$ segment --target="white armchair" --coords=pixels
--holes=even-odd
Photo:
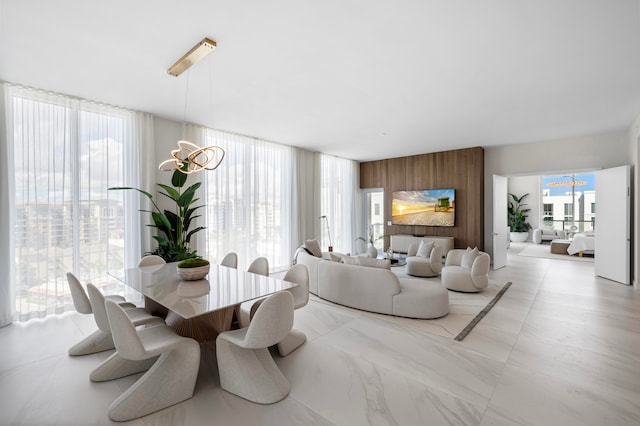
[[[406,273],[409,275],[421,277],[433,277],[439,275],[442,269],[442,250],[438,245],[434,245],[427,257],[418,256],[419,245],[414,243],[409,246],[406,261]]]
[[[442,269],[441,278],[442,283],[447,289],[464,292],[478,292],[487,287],[489,281],[488,276],[490,264],[490,256],[486,253],[478,251],[472,254],[467,253],[474,250],[457,249],[449,251],[446,259],[444,268]]]

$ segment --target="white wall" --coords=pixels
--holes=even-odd
[[[524,144],[485,148],[485,179],[484,199],[485,211],[485,251],[493,255],[492,235],[493,203],[493,174],[510,177],[539,175],[583,171],[588,171],[631,164],[629,156],[629,131],[611,133],[575,138]]]
[[[177,143],[181,138],[181,123],[155,117],[154,122],[155,154],[155,158],[158,164],[163,161],[170,158],[170,151],[178,148]],[[158,165],[156,163],[156,181],[159,183],[169,184],[172,174],[173,173],[164,171],[158,169]]]
[[[540,208],[541,189],[540,184],[540,178],[537,176],[517,176],[508,178],[508,193],[511,193],[519,197],[527,193],[530,194],[522,201],[526,204],[525,208],[532,209],[528,214],[527,222],[534,228],[538,228],[540,225],[540,219],[541,215]],[[532,233],[530,230],[528,240],[531,240]],[[513,201],[510,197],[508,201]]]

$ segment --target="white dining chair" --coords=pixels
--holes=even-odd
[[[146,311],[150,314],[164,318],[168,315],[168,309],[160,304],[156,302],[148,297],[144,297],[144,306]],[[139,260],[138,267],[145,267],[159,265],[163,265],[167,262],[161,257],[157,255],[146,255]]]
[[[116,421],[127,421],[141,417],[178,403],[192,397],[196,383],[200,362],[200,346],[194,339],[178,336],[169,326],[160,326],[136,329],[125,310],[112,301],[105,301],[106,310],[116,349],[123,360],[139,361],[157,358],[153,366],[111,404],[108,410],[109,419]]]
[[[154,360],[133,361],[123,360],[117,351],[90,373],[90,380],[96,382],[107,381],[144,371],[151,367]],[[93,311],[95,322],[99,329],[106,335],[110,336],[113,343],[113,337],[106,310],[105,303],[107,299],[97,287],[90,283],[87,286],[87,291]],[[134,326],[151,326],[166,325],[163,319],[149,314],[142,308],[122,306]]]
[[[298,284],[298,286],[286,290],[291,293],[293,297],[295,311],[307,305],[309,300],[309,275],[307,267],[302,264],[296,264],[291,267],[285,275],[284,280]],[[286,356],[303,344],[306,340],[306,335],[302,332],[293,328],[283,340],[279,341],[277,346],[280,356]]]
[[[302,264],[296,264],[289,269],[282,280],[298,284],[298,286],[285,290],[291,293],[294,301],[294,310],[300,309],[308,304],[309,298],[309,277],[308,268]],[[306,335],[302,332],[293,328],[283,340],[277,343],[277,348],[279,353],[282,357],[286,356],[306,342]],[[256,311],[260,305],[265,299],[263,298],[253,302],[250,306],[248,314],[248,324],[252,321]],[[241,327],[247,327],[246,313],[241,311],[239,321]]]
[[[114,345],[110,335],[107,335],[99,329],[73,346],[68,351],[69,355],[74,356],[78,356],[91,354],[107,350],[113,349]],[[87,293],[78,279],[73,273],[69,272],[66,275],[70,290],[75,309],[79,314],[93,314],[93,310]],[[125,298],[119,295],[107,295],[106,298],[133,308],[135,305],[126,302]]]
[[[282,291],[274,294],[265,299],[259,306],[249,327],[224,332],[218,335],[216,342],[217,361],[221,387],[228,392],[232,393],[250,401],[262,404],[270,404],[280,401],[290,393],[290,383],[278,368],[271,355],[268,348],[285,338],[293,326],[293,298],[289,292]]]
[[[249,272],[265,276],[269,276],[269,266],[268,259],[264,257],[259,257],[254,259],[248,268],[248,272]]]
[[[256,300],[251,300],[251,301],[242,303],[236,311],[236,315],[238,320],[239,325],[241,328],[249,326],[250,321],[251,309],[253,305],[258,301]],[[264,257],[259,257],[253,260],[247,271],[251,273],[267,276],[269,275],[269,268],[268,259]],[[254,311],[257,309],[257,305]]]
[[[237,269],[238,258],[236,253],[234,252],[229,252],[223,259],[220,264],[224,266],[232,268]]]
[[[140,259],[139,264],[138,262],[138,267],[157,265],[165,264],[166,262],[163,258],[157,255],[146,255]]]

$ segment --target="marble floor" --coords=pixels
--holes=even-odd
[[[512,244],[507,267],[491,273],[491,279],[514,283],[499,302],[462,342],[370,316],[360,312],[316,302],[296,312],[296,327],[306,333],[308,342],[288,357],[275,359],[293,387],[288,398],[276,404],[261,407],[220,390],[213,344],[202,345],[202,363],[194,396],[188,401],[126,424],[141,425],[452,425],[640,425],[640,291],[594,276],[593,263],[516,256],[526,246]],[[91,317],[71,313],[42,320],[18,323],[0,329],[0,425],[111,425],[106,413],[111,402],[139,376],[104,383],[92,383],[88,379],[89,374],[110,352],[81,357],[68,357],[67,349],[96,328]]]

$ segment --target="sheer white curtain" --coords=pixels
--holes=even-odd
[[[293,252],[291,246],[293,227],[292,217],[294,208],[292,201],[294,184],[293,177],[294,151],[292,147],[264,141],[248,137],[215,130],[206,130],[204,145],[221,145],[227,153],[219,168],[212,172],[205,173],[206,191],[206,245],[208,257],[219,262],[228,251],[236,251],[239,256],[239,268],[246,268],[255,257],[264,256],[268,258],[272,272],[290,267]]]
[[[3,233],[3,238],[0,238],[0,327],[10,324],[13,320],[15,310],[14,297],[14,273],[13,236],[13,216],[11,210],[13,203],[14,186],[13,181],[13,153],[12,146],[9,142],[9,136],[12,132],[12,121],[7,113],[11,112],[11,108],[7,106],[11,104],[10,92],[6,86],[0,83],[0,129],[3,129],[0,133],[0,229]]]
[[[155,159],[154,136],[154,121],[152,115],[139,112],[132,112],[129,129],[130,133],[125,143],[128,147],[124,160],[125,164],[124,171],[124,185],[142,189],[154,193],[156,189],[156,176],[155,171],[159,162]],[[136,191],[129,191],[121,193],[127,214],[124,215],[125,227],[125,235],[135,237],[125,238],[125,264],[127,268],[136,266],[141,257],[145,254],[152,251],[152,236],[151,228],[145,225],[150,222],[149,214],[139,210],[151,210],[151,203],[147,198],[142,196]],[[117,196],[113,191],[109,195],[112,199]]]
[[[7,159],[13,168],[15,198],[9,205],[9,214],[15,225],[12,229],[15,268],[14,283],[16,319],[24,320],[73,309],[65,274],[70,270],[82,279],[104,287],[111,285],[105,271],[125,267],[125,260],[125,229],[139,239],[139,226],[125,218],[125,204],[132,198],[123,191],[106,191],[111,186],[139,185],[142,181],[138,176],[135,161],[145,157],[135,143],[148,128],[148,121],[140,127],[133,126],[136,116],[128,111],[54,94],[7,85],[6,117],[11,130],[6,143],[14,150],[12,157]],[[129,255],[139,257],[141,249],[133,246]]]
[[[330,230],[331,242],[335,251],[346,253],[347,252],[355,253],[356,223],[356,211],[358,180],[358,163],[354,161],[324,154],[316,154],[319,165],[320,210],[318,217],[325,216]],[[325,251],[329,244],[329,236],[323,219],[318,219],[319,229],[319,235],[321,235],[321,246]]]

